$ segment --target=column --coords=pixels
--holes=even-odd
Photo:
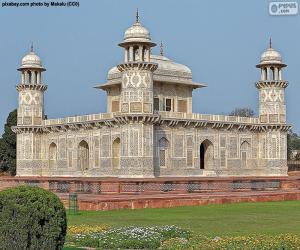
[[[274,69],[274,80],[278,80],[278,69],[276,66]]]
[[[149,62],[150,62],[150,48],[147,48],[146,51],[146,61]]]
[[[25,77],[25,84],[29,84],[29,76],[27,71],[24,71]]]
[[[35,71],[31,71],[31,76],[32,80],[31,78],[31,84],[36,84],[36,72]]]
[[[124,60],[126,64],[128,61],[128,48],[125,48],[124,53],[125,53],[124,56]]]
[[[21,84],[25,84],[25,76],[24,71],[22,71],[21,78]]]
[[[270,67],[267,67],[267,79],[265,80],[270,80]]]
[[[264,77],[264,70],[265,69],[261,68],[261,80],[265,80]]]
[[[37,84],[41,84],[41,72],[38,72],[37,75]]]
[[[129,49],[129,60],[132,61],[133,61],[134,57],[133,52],[133,46],[130,46]]]
[[[282,80],[282,72],[280,67],[279,70],[279,80]]]

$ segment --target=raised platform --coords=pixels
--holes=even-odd
[[[56,193],[64,203],[68,208],[69,193],[78,193],[78,205],[80,210],[99,210],[132,209],[185,206],[191,206],[211,204],[217,204],[241,202],[275,201],[290,200],[300,200],[300,175],[295,175],[287,177],[238,177],[216,178],[206,178],[200,177],[194,178],[166,178],[144,179],[93,178],[45,177],[0,177],[0,190],[9,187],[20,185],[38,186],[47,189]]]

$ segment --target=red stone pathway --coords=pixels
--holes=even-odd
[[[286,191],[278,190],[280,191],[258,191],[236,192],[222,192],[204,193],[182,194],[152,194],[146,195],[142,194],[132,195],[106,195],[84,194],[78,194],[78,204],[80,210],[107,210],[130,209],[155,208],[167,207],[190,206],[195,206],[211,204],[219,204],[243,202],[260,202],[275,201],[296,200],[300,200],[300,190]],[[68,194],[58,194],[66,206],[68,208]]]

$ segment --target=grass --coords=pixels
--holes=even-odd
[[[254,233],[261,234],[267,234],[272,235],[284,233],[300,233],[300,201],[286,201],[282,202],[241,203],[235,204],[228,204],[187,207],[165,208],[134,210],[104,211],[81,211],[76,215],[68,215],[68,225],[82,225],[80,224],[95,225],[106,224],[113,227],[128,226],[166,225],[177,225],[183,228],[192,230],[193,232],[210,236],[221,235],[246,235]]]

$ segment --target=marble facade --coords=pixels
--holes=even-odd
[[[134,178],[206,176],[287,176],[287,132],[291,126],[286,123],[286,112],[284,92],[288,84],[282,77],[282,70],[285,66],[279,53],[270,46],[262,55],[260,62],[257,66],[260,70],[260,79],[256,84],[259,96],[259,117],[243,117],[192,113],[192,92],[207,85],[192,81],[192,71],[186,66],[175,62],[164,56],[162,50],[160,55],[152,55],[151,50],[156,44],[152,42],[148,30],[142,26],[137,15],[136,23],[125,32],[124,40],[119,44],[124,50],[124,62],[109,70],[107,82],[95,87],[107,92],[107,113],[51,119],[44,119],[44,92],[48,89],[42,80],[43,67],[40,59],[33,50],[23,58],[20,69],[22,81],[16,86],[19,93],[18,124],[13,129],[17,134],[17,176],[107,177]]]

